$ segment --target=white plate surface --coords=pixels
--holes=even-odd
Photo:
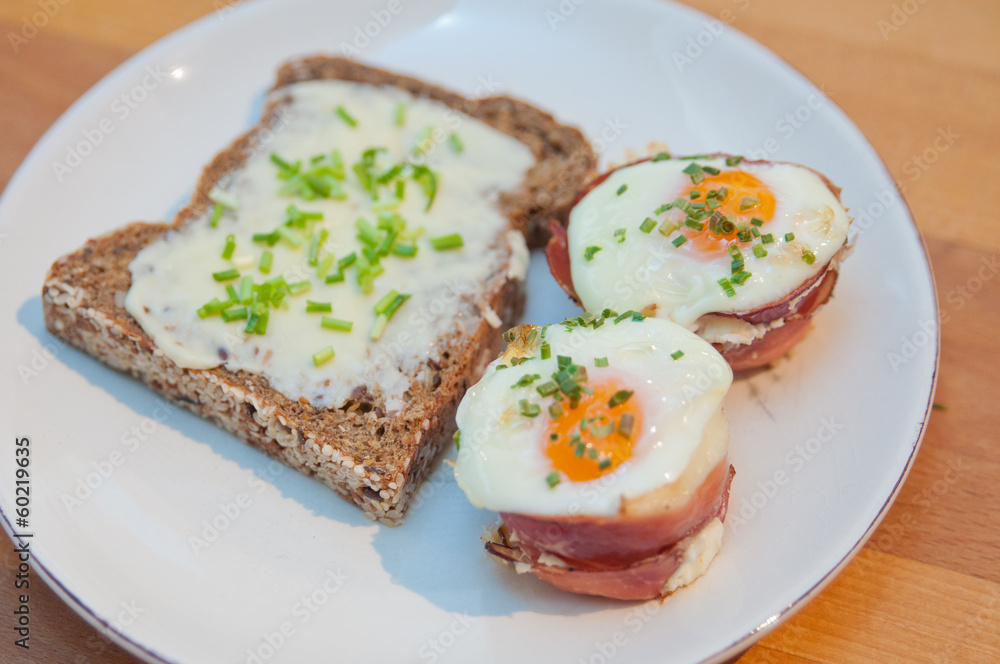
[[[33,552],[37,569],[83,615],[150,661],[205,663],[356,661],[493,662],[717,661],[740,651],[816,593],[863,543],[896,493],[919,445],[937,365],[936,305],[928,263],[908,211],[872,147],[830,99],[771,53],[731,28],[682,6],[650,2],[342,2],[256,2],[219,10],[140,53],[89,91],[50,129],[15,175],[0,203],[2,377],[0,391],[4,444],[0,453],[0,502],[10,530],[14,504],[14,436],[31,438]],[[43,328],[38,291],[50,262],[90,238],[134,220],[167,219],[187,199],[202,164],[254,121],[278,63],[300,54],[340,51],[342,43],[360,46],[360,58],[449,86],[469,96],[512,93],[582,128],[608,162],[657,139],[679,154],[719,150],[801,162],[828,174],[843,190],[860,236],[833,299],[792,359],[736,383],[725,404],[733,425],[732,460],[737,469],[723,552],[703,580],[660,603],[630,604],[566,595],[488,560],[477,537],[494,516],[469,506],[444,467],[428,480],[402,528],[374,526],[318,483],[287,470],[200,419],[164,405],[151,392],[52,338]],[[576,312],[534,256],[527,321],[549,323]]]

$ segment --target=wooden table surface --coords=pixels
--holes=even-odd
[[[1000,4],[994,0],[838,0],[688,0],[691,4],[759,40],[823,88],[865,132],[903,189],[928,246],[935,274],[944,322],[936,409],[929,423],[921,451],[900,496],[867,546],[815,600],[739,658],[740,664],[771,662],[1000,662],[1000,404],[1000,358],[994,338],[1000,328],[1000,221],[990,199],[1000,173]],[[32,146],[69,105],[110,70],[153,41],[224,4],[214,0],[3,0],[0,10],[0,122],[0,181],[5,185]],[[15,604],[15,556],[6,544],[0,557],[0,662],[76,663],[138,663],[83,622],[46,587],[32,584],[32,647],[27,654],[12,645],[11,612]]]

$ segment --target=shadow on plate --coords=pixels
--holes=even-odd
[[[566,594],[490,558],[479,538],[485,527],[494,525],[495,514],[472,507],[455,483],[450,464],[440,462],[418,492],[403,524],[396,527],[378,526],[371,542],[393,584],[419,595],[445,611],[473,616],[510,615],[523,611],[561,615],[576,615],[623,606],[617,602]],[[188,439],[208,446],[214,454],[252,472],[275,488],[282,498],[292,499],[314,515],[352,527],[371,528],[371,524],[356,507],[342,500],[320,482],[296,472],[274,472],[273,459],[198,416],[178,409],[169,426]],[[149,417],[158,407],[161,396],[129,377],[74,349],[59,353],[59,362],[141,417]],[[18,311],[18,322],[45,347],[62,344],[45,329],[40,296],[24,302]]]

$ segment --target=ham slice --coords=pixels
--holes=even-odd
[[[625,600],[642,600],[665,597],[670,592],[664,588],[682,564],[685,553],[699,532],[714,519],[724,520],[727,511],[730,487],[735,471],[725,462],[715,469],[686,504],[662,514],[638,518],[626,516],[607,518],[586,517],[546,518],[502,513],[504,524],[493,541],[487,542],[486,549],[492,554],[529,571],[539,579],[566,591]],[[581,539],[585,533],[594,539],[589,543]]]

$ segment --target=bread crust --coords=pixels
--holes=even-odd
[[[512,227],[526,234],[530,244],[538,246],[548,238],[543,221],[572,201],[578,188],[593,175],[595,160],[592,149],[578,130],[558,124],[551,116],[520,101],[503,97],[470,101],[435,86],[341,58],[315,57],[288,63],[279,69],[273,100],[266,106],[261,122],[216,156],[202,173],[189,204],[178,213],[172,223],[135,223],[87,242],[84,247],[54,262],[42,290],[43,313],[48,331],[108,365],[136,377],[177,404],[213,422],[304,474],[314,475],[364,511],[366,517],[392,526],[400,522],[410,500],[455,431],[454,413],[464,392],[501,348],[500,332],[521,316],[524,300],[524,282],[509,275],[509,265],[497,265],[475,298],[459,297],[455,312],[476,314],[479,323],[470,335],[442,335],[436,352],[412,379],[405,408],[395,413],[385,411],[385,400],[376,386],[360,389],[340,408],[316,408],[304,400],[293,400],[271,388],[264,376],[220,367],[207,370],[181,369],[161,352],[122,305],[131,283],[130,263],[142,249],[172,228],[180,227],[202,216],[210,204],[208,194],[214,186],[222,186],[267,144],[268,133],[280,129],[288,99],[279,94],[284,86],[303,80],[338,79],[401,88],[419,96],[435,99],[497,128],[529,146],[537,158],[518,192],[503,193],[498,204]],[[497,314],[502,324],[494,328],[487,320],[488,308]]]

